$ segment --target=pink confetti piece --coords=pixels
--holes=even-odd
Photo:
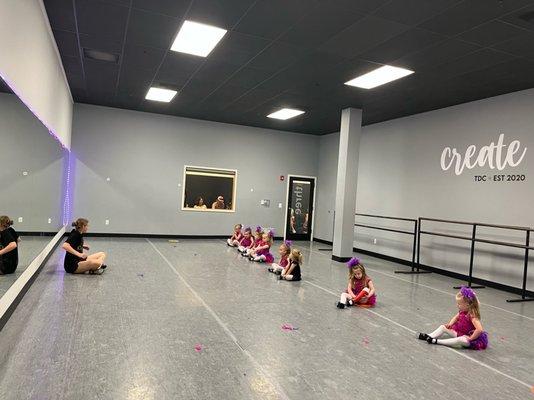
[[[506,337],[502,336],[499,338],[503,341],[506,339],[504,338]]]
[[[369,345],[370,343],[369,339],[366,337],[364,338],[363,339],[363,344],[365,345]]]
[[[290,331],[298,330],[298,328],[293,326],[290,324],[283,324],[281,328],[282,330],[287,332]]]
[[[200,344],[196,344],[194,348],[196,352],[201,352],[202,350],[202,345]]]

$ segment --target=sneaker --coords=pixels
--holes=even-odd
[[[104,270],[105,268],[106,270],[107,266],[106,264],[102,264],[100,268]]]
[[[277,275],[281,275],[282,271],[281,270],[277,270],[273,272]]]
[[[280,280],[284,280],[285,279],[284,276],[281,275],[277,278]]]
[[[423,340],[425,341],[429,338],[428,334],[424,333],[420,333],[418,334],[418,338],[419,340]]]
[[[428,344],[437,344],[437,341],[438,339],[433,338],[429,336],[428,337],[426,340]]]
[[[338,301],[336,305],[338,307],[336,308],[343,309],[347,306],[341,302]]]
[[[268,270],[268,272],[274,273],[275,272],[273,268],[271,267],[269,267]]]

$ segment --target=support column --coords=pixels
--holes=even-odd
[[[362,110],[351,108],[342,110],[339,148],[337,178],[335,210],[334,229],[333,248],[332,259],[336,261],[345,262],[352,257],[354,237],[354,231],[358,170],[359,149],[362,130],[361,122],[362,120]]]

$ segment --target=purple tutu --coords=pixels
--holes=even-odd
[[[483,350],[487,348],[488,346],[488,336],[486,331],[482,332],[478,338],[470,342],[469,348],[475,350]]]

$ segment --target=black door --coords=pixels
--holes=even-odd
[[[290,177],[289,182],[289,189],[287,203],[288,205],[286,227],[286,239],[293,240],[311,240],[313,215],[313,204],[315,184],[315,179],[302,177]]]

